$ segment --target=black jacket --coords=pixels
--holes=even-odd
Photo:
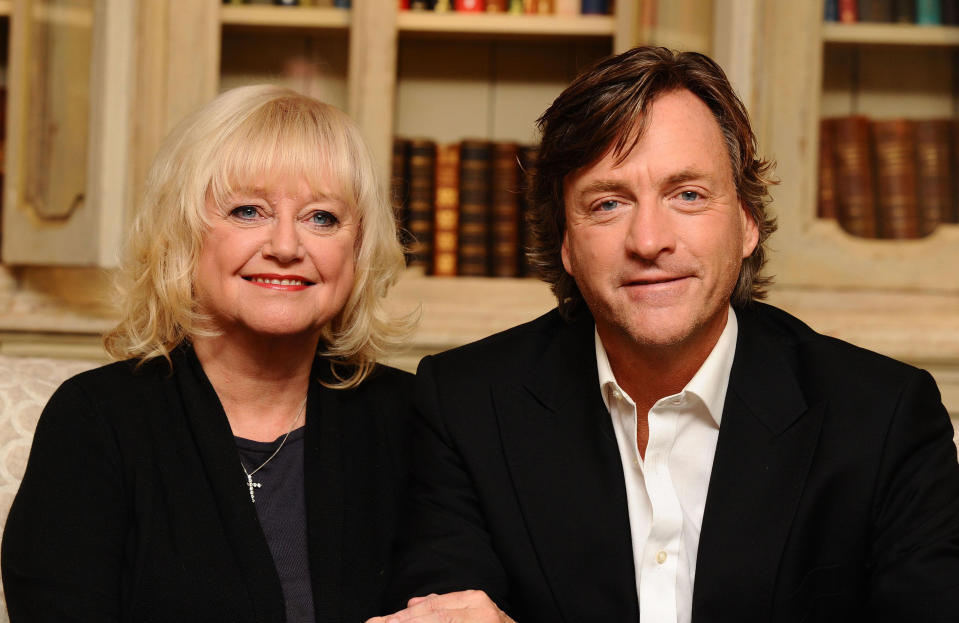
[[[704,512],[692,604],[692,622],[959,622],[959,470],[951,425],[932,378],[926,372],[818,334],[781,310],[757,304],[738,311],[739,333]],[[418,422],[413,426],[412,507],[401,535],[402,548],[390,594],[395,607],[412,595],[483,588],[518,623],[636,622],[638,610],[624,478],[612,424],[601,397],[596,370],[592,319],[586,316],[569,325],[552,312],[528,324],[421,362],[417,378]]]
[[[249,495],[229,424],[213,389],[190,347],[174,352],[173,373],[164,360],[152,360],[136,370],[132,361],[105,366],[67,380],[51,398],[39,421],[25,475],[6,524],[2,550],[3,582],[12,623],[45,621],[284,622],[283,594],[273,561]],[[308,394],[304,457],[309,552],[316,620],[352,623],[383,612],[381,599],[394,531],[397,501],[405,485],[409,374],[380,366],[357,390],[330,390],[313,381]],[[327,365],[319,359],[312,376],[316,380]]]

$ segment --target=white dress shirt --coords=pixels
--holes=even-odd
[[[641,623],[690,623],[699,538],[706,498],[738,332],[738,322],[730,306],[727,323],[717,343],[700,368],[681,392],[658,400],[648,414],[649,436],[644,460],[638,451],[636,405],[616,381],[599,335],[595,332],[595,347],[601,393],[612,420],[624,470]]]

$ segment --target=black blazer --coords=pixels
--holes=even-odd
[[[738,312],[739,334],[704,514],[692,604],[692,622],[959,621],[959,474],[952,428],[932,378],[923,371],[818,334],[781,310],[757,303]],[[519,623],[627,622],[639,619],[624,480],[613,429],[598,388],[591,317],[567,324],[553,311],[528,324],[421,362],[417,382],[418,421],[415,425],[410,518],[401,530],[401,550],[390,594],[394,608],[411,596],[471,588],[484,590]]]
[[[55,392],[40,418],[24,478],[7,520],[2,549],[3,580],[11,621],[270,622],[285,621],[284,599],[273,561],[253,507],[226,416],[192,349],[184,348],[174,354],[173,374],[164,360],[152,360],[137,370],[132,362],[119,362],[69,379]],[[330,390],[312,381],[308,395],[304,455],[309,552],[316,620],[355,623],[382,612],[381,599],[394,532],[397,499],[405,485],[409,374],[379,366],[357,390]],[[328,364],[318,359],[312,378],[317,379]]]

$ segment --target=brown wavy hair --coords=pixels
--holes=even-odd
[[[764,297],[772,279],[759,273],[767,261],[766,240],[776,228],[776,221],[767,211],[773,163],[760,157],[747,112],[719,65],[707,56],[693,52],[678,52],[662,47],[643,46],[602,60],[578,77],[557,98],[536,123],[542,137],[529,191],[530,210],[527,216],[534,242],[527,252],[531,264],[556,295],[560,312],[569,319],[585,303],[574,279],[563,268],[561,253],[566,224],[563,185],[567,175],[598,162],[610,149],[618,162],[624,161],[644,133],[647,112],[657,98],[665,93],[686,89],[707,105],[719,125],[726,143],[738,197],[758,226],[759,241],[751,255],[744,259],[730,302],[740,306]]]

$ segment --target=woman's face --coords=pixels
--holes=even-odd
[[[270,336],[314,335],[343,309],[353,287],[355,268],[354,248],[359,227],[358,216],[329,188],[313,191],[303,178],[265,175],[240,188],[224,205],[218,205],[210,192],[205,207],[209,228],[204,235],[195,282],[196,295],[201,311],[212,317],[215,327],[228,337],[232,332],[241,331]]]

